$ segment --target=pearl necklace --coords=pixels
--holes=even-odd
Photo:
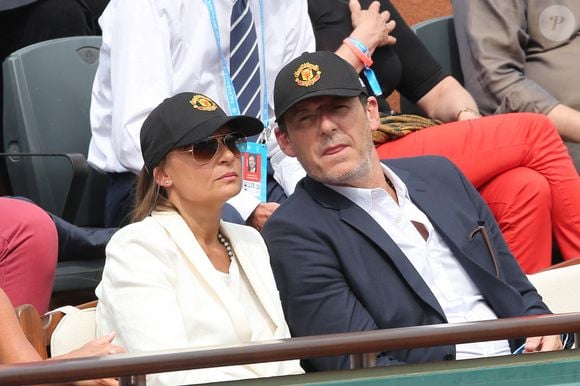
[[[221,233],[218,233],[217,237],[218,237],[219,242],[224,246],[228,255],[230,259],[230,261],[235,257],[234,252],[230,244],[226,239]]]

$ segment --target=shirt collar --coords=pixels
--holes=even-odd
[[[329,188],[344,196],[359,206],[368,213],[369,213],[372,208],[372,202],[373,192],[381,191],[384,192],[384,190],[380,188],[362,188],[324,184]],[[407,188],[404,182],[388,167],[385,164],[381,163],[382,168],[385,175],[392,182],[398,197],[403,197],[407,199],[410,199]]]

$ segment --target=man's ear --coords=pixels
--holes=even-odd
[[[288,137],[288,133],[286,132],[282,132],[278,126],[274,130],[278,144],[279,144],[280,148],[287,156],[294,157],[296,156],[289,139]]]
[[[378,106],[378,102],[374,96],[370,96],[367,101],[366,110],[367,117],[371,130],[377,130],[379,126],[380,122],[380,116]]]

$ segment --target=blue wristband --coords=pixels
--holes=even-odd
[[[357,39],[350,37],[347,38],[359,49],[359,50],[365,54],[368,52],[368,48],[360,41]]]
[[[372,91],[375,96],[382,96],[382,89],[378,81],[374,72],[370,67],[365,65],[365,67],[363,71],[367,79],[369,85]],[[362,42],[355,38],[349,37],[347,39],[358,49],[365,55],[368,53],[368,49]]]

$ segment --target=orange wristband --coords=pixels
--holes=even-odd
[[[372,58],[361,51],[355,44],[350,41],[348,37],[343,40],[343,42],[357,57],[365,66],[366,67],[370,67],[373,63],[373,62]]]

